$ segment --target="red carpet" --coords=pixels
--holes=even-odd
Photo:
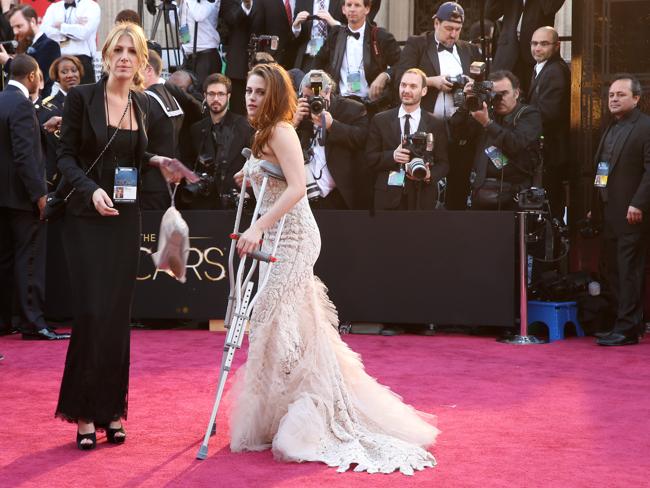
[[[441,434],[433,452],[440,464],[411,478],[398,474],[339,473],[321,464],[284,464],[275,462],[270,452],[232,454],[228,447],[228,434],[221,415],[220,431],[210,444],[209,458],[201,462],[194,459],[210,414],[224,335],[200,331],[135,331],[132,336],[132,368],[127,443],[123,446],[108,446],[102,433],[96,450],[86,453],[77,450],[73,442],[75,426],[53,419],[67,343],[25,342],[14,336],[0,339],[0,352],[6,356],[0,364],[0,487],[73,487],[96,486],[143,487],[181,486],[196,487],[363,487],[633,487],[650,486],[650,341],[624,348],[595,347],[591,339],[574,338],[549,345],[520,347],[496,343],[493,339],[452,335],[383,337],[375,336],[345,336],[347,342],[362,355],[368,371],[396,391],[417,408],[437,414]],[[246,354],[238,352],[235,364],[240,365]]]

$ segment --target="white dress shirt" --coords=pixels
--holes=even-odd
[[[20,89],[20,90],[27,99],[30,99],[28,89],[21,83],[15,80],[9,80],[7,84],[9,86],[14,86]]]
[[[365,76],[365,72],[363,60],[363,46],[366,23],[359,30],[349,29],[353,32],[357,32],[360,34],[359,39],[349,35],[347,36],[346,51],[342,63],[340,73],[340,94],[343,96],[354,95],[363,98],[368,98],[369,87]],[[360,91],[356,92],[352,91],[348,83],[348,73],[360,72]],[[345,31],[342,35],[346,35]]]
[[[182,45],[183,51],[186,55],[192,54],[194,42],[194,36],[195,22],[198,22],[196,51],[199,52],[211,49],[217,49],[220,43],[220,36],[217,30],[218,17],[221,0],[215,0],[214,2],[191,0],[185,0],[181,5],[179,16],[179,21],[181,26],[188,25],[190,41]]]
[[[410,113],[406,111],[405,107],[402,104],[398,112],[398,117],[400,121],[400,127],[402,138],[405,136],[404,131],[405,119],[405,115],[410,115],[409,125],[410,129],[410,135],[416,132],[420,122],[421,116],[421,107],[418,107],[417,109]]]
[[[536,64],[534,68],[535,72],[535,77],[539,76],[539,74],[547,62],[549,60],[543,60],[545,61]]]
[[[336,188],[336,184],[328,168],[325,151],[325,147],[320,145],[317,138],[316,137],[312,146],[313,151],[313,155],[308,165],[307,171],[310,170],[320,191],[322,198],[324,198],[332,191]]]
[[[457,46],[454,43],[453,50],[453,54],[445,50],[438,52],[438,57],[440,65],[440,74],[446,76],[456,76],[463,73],[462,64],[458,52]],[[438,94],[434,108],[433,114],[436,118],[445,120],[451,117],[457,109],[453,103],[453,97],[451,92],[447,93],[441,90]],[[438,42],[436,38],[436,43]]]
[[[77,0],[75,6],[65,9],[65,2],[62,0],[52,4],[48,7],[42,20],[41,29],[46,35],[60,44],[62,55],[84,55],[93,57],[97,50],[96,37],[98,28],[101,18],[101,9],[98,3],[93,0]],[[53,27],[56,22],[61,24],[59,28]]]
[[[311,39],[322,37],[320,38],[326,37],[329,27],[328,23],[325,21],[312,21]],[[321,2],[323,6],[321,10],[329,11],[330,0],[313,0],[313,9],[312,11],[314,16],[321,8]],[[301,32],[303,24],[301,24],[296,28],[292,29],[295,36],[297,37]],[[326,35],[322,35],[321,31],[322,32],[319,28],[319,23],[323,23],[325,27],[324,31]],[[296,14],[301,12],[294,12],[294,19]],[[337,24],[341,24],[337,22]]]

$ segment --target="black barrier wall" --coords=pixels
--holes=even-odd
[[[322,237],[322,249],[315,271],[329,288],[331,298],[337,307],[341,320],[382,322],[512,326],[514,322],[514,266],[515,218],[511,212],[378,212],[372,215],[365,211],[321,211],[315,213]],[[191,237],[186,284],[180,284],[165,272],[156,270],[150,257],[157,247],[157,234],[163,212],[143,212],[140,266],[132,315],[141,319],[171,318],[218,319],[224,317],[228,290],[227,263],[229,236],[234,220],[234,211],[184,211],[183,215],[189,225]],[[62,224],[58,223],[49,228],[48,258],[47,314],[51,317],[69,317],[69,286],[59,238]]]

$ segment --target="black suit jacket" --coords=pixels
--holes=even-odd
[[[363,44],[363,60],[365,77],[369,86],[379,74],[385,71],[392,72],[389,68],[398,63],[400,56],[400,49],[393,35],[383,28],[376,28],[376,41],[380,52],[378,56],[373,52],[373,41],[372,37],[373,27],[370,23],[366,23]],[[330,74],[337,84],[340,82],[340,73],[345,53],[347,42],[346,25],[332,27],[323,46],[316,57],[315,68],[323,70]]]
[[[41,96],[45,97],[49,95],[53,82],[49,76],[49,69],[54,60],[61,56],[60,45],[56,42],[43,33],[28,49],[26,53],[34,58],[37,62],[44,78],[44,88],[41,92]],[[5,65],[4,70],[8,77],[10,73],[11,58]]]
[[[279,39],[278,51],[273,55],[277,62],[287,69],[293,68],[296,58],[297,42],[291,28],[293,21],[290,23],[287,17],[283,0],[254,0],[253,4],[257,4],[255,9],[251,11],[251,32],[260,35],[276,35]],[[295,18],[295,11],[292,16]]]
[[[401,144],[401,135],[400,122],[398,117],[399,107],[376,114],[371,123],[366,148],[366,160],[371,169],[376,175],[374,189],[374,210],[384,210],[398,208],[404,191],[413,191],[417,183],[407,178],[405,188],[389,186],[388,179],[390,171],[397,171],[403,166],[395,162],[393,155],[394,151]],[[436,182],[447,175],[449,171],[449,165],[447,149],[447,135],[444,123],[422,108],[420,120],[417,131],[432,133],[434,137],[434,165],[431,169],[431,183],[422,185],[422,209],[434,209],[438,195]]]
[[[259,8],[257,0],[253,2],[251,12],[247,15],[243,10],[241,0],[222,0],[219,17],[223,18],[229,29],[229,34],[226,52],[226,74],[230,79],[237,80],[245,80],[248,72],[248,54],[247,50],[251,34],[252,18],[256,15]]]
[[[544,141],[544,163],[547,168],[566,168],[569,162],[570,101],[571,83],[571,77],[569,67],[560,56],[556,55],[548,60],[538,75],[532,82],[528,95],[528,103],[538,108],[542,117]]]
[[[59,191],[65,196],[67,187],[71,186],[76,189],[68,201],[67,211],[74,215],[99,216],[92,203],[92,194],[100,187],[101,167],[101,159],[87,176],[86,171],[99,155],[104,146],[107,132],[104,92],[105,78],[94,84],[82,85],[72,88],[66,98],[64,109],[60,143],[58,151],[58,167],[64,179],[59,186]],[[132,98],[138,123],[138,133],[134,155],[135,166],[147,161],[154,155],[146,151],[148,141],[147,132],[151,98],[142,92],[132,91]]]
[[[303,23],[300,34],[297,39],[298,46],[295,67],[301,69],[305,58],[305,53],[312,34],[312,30],[314,21],[309,20]],[[328,11],[333,18],[343,24],[348,23],[342,12],[342,8],[343,0],[330,0]],[[314,9],[314,0],[296,0],[296,15],[303,11],[307,11],[311,15],[315,14]],[[327,26],[327,32],[329,33],[331,27]]]
[[[409,37],[405,46],[401,53],[401,56],[395,70],[394,86],[398,87],[402,76],[405,71],[411,68],[418,68],[425,72],[428,77],[440,75],[440,66],[434,31],[430,31],[420,35]],[[479,49],[466,41],[457,41],[456,45],[461,62],[464,75],[469,75],[471,63],[475,61],[482,61]],[[422,108],[428,111],[433,111],[439,91],[429,86],[427,94],[421,101]]]
[[[39,198],[47,193],[44,162],[41,151],[39,125],[32,102],[16,87],[9,85],[4,91],[0,92],[0,175],[0,207],[30,211],[35,209],[35,204]]]
[[[647,231],[650,225],[650,117],[636,108],[629,116],[630,118],[613,149],[607,186],[608,204],[603,206],[600,198],[596,198],[600,192],[594,187],[592,208],[595,212],[594,218],[598,220],[603,218],[616,235],[633,232]],[[639,225],[628,224],[626,217],[629,205],[643,211],[643,223]],[[596,152],[594,162],[594,174],[605,138],[611,126],[609,123],[603,134]]]
[[[486,17],[494,22],[503,15],[503,25],[497,43],[496,51],[492,66],[492,70],[512,70],[517,60],[521,59],[531,65],[535,63],[530,50],[530,41],[535,30],[543,26],[553,26],[556,12],[564,5],[564,0],[527,0],[524,7],[519,40],[517,36],[517,27],[521,13],[521,0],[488,0],[486,6]]]
[[[331,105],[329,111],[334,121],[327,133],[325,143],[325,154],[328,168],[348,208],[353,209],[362,208],[364,196],[360,187],[360,183],[363,179],[364,168],[361,166],[369,122],[365,106],[361,103],[351,99],[331,95]],[[297,131],[303,144],[310,139],[313,132],[312,124],[300,125]]]
[[[222,121],[222,139],[218,143],[228,146],[225,156],[227,163],[220,192],[224,193],[236,187],[233,177],[244,165],[245,159],[241,152],[244,147],[251,147],[254,131],[245,117],[228,110]],[[192,151],[187,162],[189,167],[195,167],[198,156],[209,156],[213,158],[215,164],[219,163],[216,158],[212,133],[212,122],[209,116],[191,125],[191,145]]]
[[[56,135],[46,131],[43,126],[47,121],[56,116],[62,116],[65,98],[65,96],[62,91],[58,91],[56,95],[39,99],[35,105],[38,120],[40,125],[41,137],[43,143],[46,172],[46,177],[49,185],[53,186],[58,178],[57,159],[56,155],[59,139]]]

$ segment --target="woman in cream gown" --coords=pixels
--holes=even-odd
[[[255,249],[263,235],[265,240],[262,249],[269,252],[268,243],[274,240],[278,221],[286,213],[286,220],[270,278],[252,313],[247,363],[236,373],[230,421],[232,451],[257,451],[271,448],[276,459],[287,461],[319,461],[345,472],[354,464],[356,471],[389,473],[399,469],[404,475],[435,465],[435,459],[425,448],[433,444],[438,431],[432,424],[434,417],[417,411],[366,373],[360,358],[339,338],[337,312],[327,295],[325,286],[312,272],[320,250],[320,233],[306,198],[304,167],[299,141],[290,122],[296,107],[296,99],[286,72],[277,64],[254,66],[247,81],[246,101],[250,119],[257,131],[252,156],[236,178],[240,182],[244,172],[257,194],[263,178],[260,162],[266,160],[282,167],[287,182],[269,178],[261,204],[261,218],[239,238],[238,249],[240,255]]]

